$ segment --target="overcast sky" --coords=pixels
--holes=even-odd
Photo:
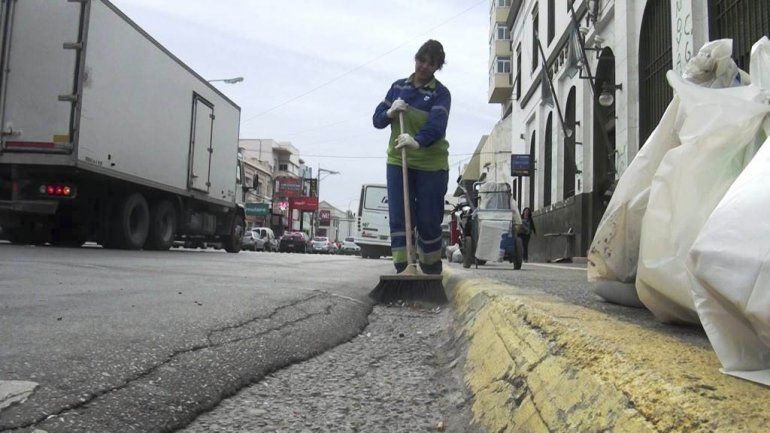
[[[126,14],[183,61],[208,80],[243,76],[246,80],[237,84],[216,83],[217,87],[242,108],[240,138],[269,138],[292,143],[315,174],[318,167],[340,171],[340,175],[321,177],[320,197],[343,210],[356,208],[361,183],[385,183],[385,151],[389,130],[374,130],[371,121],[374,108],[383,98],[391,83],[412,73],[414,68],[413,54],[426,39],[437,39],[444,45],[447,63],[436,77],[450,89],[452,101],[447,138],[450,143],[450,192],[455,186],[458,164],[469,159],[481,136],[490,132],[499,117],[499,105],[487,104],[488,76],[489,0],[392,0],[375,2],[333,0],[313,1],[223,0],[111,0]]]

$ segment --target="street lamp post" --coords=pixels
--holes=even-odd
[[[353,236],[353,228],[355,225],[356,217],[355,219],[356,212],[351,212],[351,204],[354,202],[359,201],[358,197],[349,200],[347,208],[348,229],[347,231],[348,233],[346,237],[350,237]]]
[[[217,82],[223,82],[229,84],[233,84],[244,81],[244,77],[233,77],[235,78],[220,79],[206,80],[210,83]]]
[[[324,172],[330,175],[335,175],[341,173],[338,171],[330,170],[321,168],[319,163],[319,166],[317,176],[316,189],[319,207],[320,205],[320,187],[321,173]],[[317,229],[320,225],[320,213],[317,208],[313,219],[315,223],[314,225],[313,236],[315,236]]]

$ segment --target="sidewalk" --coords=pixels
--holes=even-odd
[[[622,315],[624,307],[592,308],[529,286],[518,287],[507,282],[526,274],[530,279],[539,272],[565,273],[564,280],[585,280],[585,274],[571,266],[546,265],[524,264],[525,274],[491,272],[498,280],[479,278],[478,273],[451,263],[446,271],[445,286],[460,324],[458,331],[467,344],[465,380],[474,397],[473,406],[474,420],[491,432],[760,432],[770,430],[770,389],[721,374],[716,356],[700,330],[645,323],[650,320],[644,310],[628,309],[628,318]]]

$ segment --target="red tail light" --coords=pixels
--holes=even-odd
[[[42,184],[39,189],[40,193],[48,196],[59,197],[70,197],[74,196],[74,186],[63,184]]]

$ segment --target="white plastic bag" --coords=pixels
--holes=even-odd
[[[770,111],[770,105],[758,102],[763,99],[763,91],[754,86],[713,89],[703,88],[686,81],[670,71],[666,76],[679,98],[684,114],[679,137],[682,145],[666,153],[652,181],[647,209],[642,221],[639,260],[636,283],[637,292],[641,301],[663,322],[699,322],[693,302],[690,279],[685,263],[691,247],[708,217],[753,155],[757,133],[764,118]]]
[[[726,373],[770,386],[770,187],[766,179],[770,171],[770,139],[766,139],[757,154],[732,185],[706,222],[691,249],[687,266],[693,276],[692,289],[695,306],[702,323]],[[750,64],[753,84],[765,90],[770,89],[770,40],[763,38],[753,47]],[[764,136],[770,135],[770,118],[764,121]]]
[[[593,291],[606,300],[626,306],[643,307],[638,298],[634,284],[636,276],[642,217],[647,207],[649,189],[653,176],[663,157],[669,150],[679,145],[679,141],[676,131],[676,121],[679,108],[679,102],[676,96],[665,112],[659,124],[621,177],[596,232],[587,257],[588,266],[587,271],[588,279],[592,284]]]
[[[657,126],[621,177],[598,227],[587,256],[588,266],[587,275],[593,291],[608,301],[628,306],[642,307],[635,287],[642,219],[647,208],[650,187],[653,177],[665,154],[680,144],[678,133],[682,120],[679,99],[675,96]],[[685,79],[702,87],[719,88],[739,85],[749,79],[740,71],[731,58],[733,40],[723,39],[705,44],[688,64],[684,72]]]
[[[766,143],[732,186],[706,223],[690,251],[691,262],[687,264],[696,279],[693,289],[695,305],[704,327],[726,373],[763,383],[770,386],[770,189],[766,178],[770,172],[770,141]]]

